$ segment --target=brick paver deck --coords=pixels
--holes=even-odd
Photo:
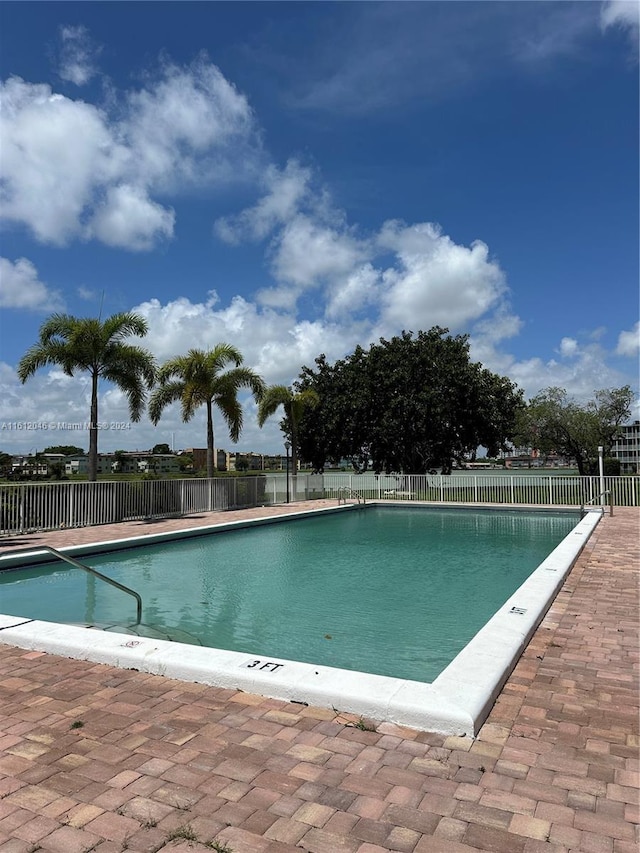
[[[223,850],[235,853],[442,853],[637,853],[639,808],[638,573],[640,510],[617,508],[615,517],[604,517],[503,690],[477,739],[438,736],[371,721],[372,730],[361,730],[357,720],[328,711],[0,645],[0,852],[5,853],[86,853]],[[129,524],[41,535],[52,546],[131,535],[146,525]],[[0,551],[38,542],[38,535],[2,541]],[[161,522],[165,526],[193,526],[193,519]]]

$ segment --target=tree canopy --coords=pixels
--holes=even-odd
[[[186,356],[178,356],[166,362],[158,372],[158,386],[151,396],[149,412],[152,423],[157,424],[165,407],[174,402],[180,402],[183,422],[189,422],[201,404],[205,406],[207,419],[207,477],[213,477],[215,471],[213,413],[214,405],[219,409],[228,427],[232,441],[237,442],[243,426],[243,411],[237,395],[242,388],[248,388],[258,401],[264,392],[264,380],[249,368],[242,366],[243,358],[238,349],[228,343],[220,343],[210,350],[191,349]]]
[[[170,447],[168,443],[156,443],[151,450],[151,454],[169,454],[172,452]]]
[[[299,430],[301,456],[317,470],[322,470],[327,461],[336,462],[346,457],[360,472],[370,467],[379,472],[424,473],[436,467],[448,474],[456,462],[461,463],[483,445],[491,456],[505,448],[515,429],[517,411],[523,406],[522,393],[509,379],[499,376],[470,360],[468,336],[450,336],[447,329],[435,327],[428,331],[407,332],[364,349],[358,346],[352,354],[332,365],[323,354],[315,360],[315,368],[303,367],[297,386],[299,391],[311,389],[318,394],[319,404],[302,415]]]
[[[615,438],[621,425],[629,420],[634,395],[629,385],[615,389],[605,389],[594,392],[594,398],[582,405],[568,395],[565,389],[554,387],[547,388],[534,397],[520,414],[516,439],[518,443],[532,447],[544,454],[554,452],[575,460],[581,476],[598,473],[598,447],[602,445],[604,457],[609,456]]]
[[[43,452],[45,454],[63,454],[67,456],[85,455],[85,451],[81,448],[76,446],[59,445],[57,446],[46,447]]]
[[[78,372],[88,373],[91,380],[91,391],[88,466],[88,479],[94,482],[97,478],[98,428],[98,384],[100,379],[105,379],[118,387],[127,398],[131,419],[138,422],[144,409],[147,389],[152,386],[155,376],[155,364],[152,356],[148,351],[125,341],[132,336],[143,337],[147,332],[147,323],[141,316],[130,312],[116,314],[104,320],[97,318],[79,318],[65,314],[53,314],[41,325],[38,342],[25,353],[18,365],[18,376],[23,384],[40,368],[49,365],[59,365],[67,375],[73,376]]]

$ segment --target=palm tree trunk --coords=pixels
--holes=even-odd
[[[207,413],[207,477],[212,478],[215,474],[214,445],[213,417],[212,414],[212,402],[208,399],[206,403]]]
[[[96,370],[92,375],[91,405],[90,412],[89,446],[88,461],[88,480],[94,483],[97,479],[98,432],[97,426],[98,418],[98,374]]]

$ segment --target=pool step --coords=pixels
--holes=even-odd
[[[79,627],[92,628],[109,632],[118,633],[154,639],[160,639],[187,644],[203,646],[201,642],[198,638],[183,630],[175,628],[167,628],[163,626],[153,626],[143,623],[135,623],[126,625],[101,623],[71,623]]]

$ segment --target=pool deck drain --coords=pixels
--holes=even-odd
[[[638,813],[638,510],[617,508],[615,517],[602,519],[499,696],[476,739],[420,733],[383,722],[372,732],[357,727],[358,718],[219,688],[208,687],[0,645],[0,851],[24,853],[35,848],[66,853],[95,849],[101,853],[160,850],[185,825],[201,842],[215,839],[237,853],[377,853],[463,853],[477,849],[509,853],[636,852]],[[41,535],[55,547],[108,538],[105,527]],[[37,534],[0,541],[1,551],[37,544]],[[132,524],[118,526],[111,539],[140,533]],[[179,834],[166,849],[187,849]],[[153,525],[174,525],[183,519]]]

